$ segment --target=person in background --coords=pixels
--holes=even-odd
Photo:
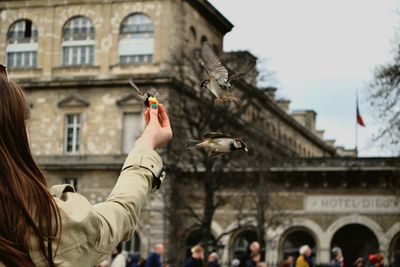
[[[240,260],[236,258],[234,259],[233,259],[231,263],[231,267],[239,267],[240,263]]]
[[[261,256],[258,252],[257,254],[252,254],[251,256],[251,260],[246,262],[246,267],[258,267],[260,264]]]
[[[353,264],[354,267],[365,267],[365,262],[364,258],[360,257],[358,258],[357,258],[355,262]]]
[[[294,260],[293,256],[289,255],[287,256],[286,256],[285,260],[281,263],[280,267],[293,267]]]
[[[126,263],[128,258],[129,253],[128,252],[123,250],[122,252],[117,255],[111,263],[111,266],[109,267],[126,267]]]
[[[164,253],[164,248],[163,244],[156,244],[154,248],[154,252],[151,253],[148,257],[146,261],[145,267],[162,267],[161,261],[161,257]]]
[[[239,267],[247,267],[252,265],[252,260],[251,258],[255,255],[260,253],[260,246],[259,242],[255,241],[249,245],[249,246],[245,254],[241,257]]]
[[[299,251],[300,255],[297,259],[296,262],[295,267],[315,267],[311,258],[312,252],[311,248],[307,245],[304,245],[300,247]]]
[[[197,246],[192,247],[191,252],[192,253],[191,257],[187,259],[183,266],[184,267],[202,267],[204,258],[204,252],[203,248],[199,245],[195,245]]]
[[[332,259],[331,263],[331,267],[344,267],[344,260],[341,248],[339,247],[334,247],[332,250],[333,259]]]
[[[368,257],[370,264],[373,267],[383,267],[384,265],[384,256],[381,254],[370,254]]]
[[[138,254],[132,254],[134,255],[129,255],[128,258],[127,263],[127,267],[138,267],[138,262],[140,258],[140,255]]]
[[[139,267],[145,267],[146,263],[146,261],[143,257],[139,257],[139,259],[137,265]]]
[[[221,267],[218,261],[218,254],[215,252],[213,252],[209,254],[208,259],[208,267]]]

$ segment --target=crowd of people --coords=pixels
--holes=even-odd
[[[295,261],[292,255],[287,255],[284,260],[279,267],[316,267],[312,258],[312,249],[308,245],[304,245],[299,248],[299,255]],[[379,254],[372,254],[368,256],[368,262],[362,257],[358,257],[353,264],[354,267],[384,267],[384,259],[383,255]],[[330,267],[345,267],[343,253],[340,247],[334,246],[331,251],[332,255],[332,259],[330,263]]]
[[[183,267],[221,267],[218,254],[216,252],[212,252],[208,255],[206,263],[205,260],[204,250],[199,244],[191,248],[191,256],[184,262]],[[246,252],[238,259],[236,258],[232,260],[231,265],[233,267],[266,267],[266,264],[263,262],[261,262],[261,254],[260,245],[257,241],[253,241],[249,246]]]
[[[95,267],[161,267],[166,266],[162,264],[161,258],[164,253],[164,244],[156,244],[154,247],[154,251],[148,255],[146,259],[142,257],[137,253],[133,254],[129,254],[129,252],[124,250],[119,251],[116,248],[112,254],[111,259],[102,261]]]
[[[154,247],[154,251],[148,255],[146,259],[137,254],[130,255],[127,251],[122,251],[113,255],[111,262],[107,261],[101,263],[96,267],[168,267],[168,264],[162,264],[161,258],[164,253],[164,247],[162,244],[158,244]],[[206,261],[205,252],[201,245],[195,245],[190,250],[191,254],[188,259],[184,262],[182,267],[221,267],[218,254],[215,252],[210,252]],[[260,245],[257,241],[253,241],[249,246],[246,252],[241,256],[232,260],[229,267],[267,267],[266,263],[261,261],[261,249]],[[309,245],[304,245],[299,248],[299,255],[296,259],[293,255],[286,255],[283,261],[281,262],[280,267],[316,267],[312,257],[312,250]],[[357,258],[353,264],[353,267],[384,267],[384,257],[380,254],[370,254],[367,261],[362,257]],[[336,246],[331,250],[332,256],[332,260],[330,263],[330,267],[345,267],[343,253],[341,248]]]

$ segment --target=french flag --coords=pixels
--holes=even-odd
[[[357,114],[357,122],[360,126],[365,127],[365,125],[363,121],[363,119],[359,111],[358,102],[358,98],[357,100],[357,104],[356,108]]]

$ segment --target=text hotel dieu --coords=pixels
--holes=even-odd
[[[337,196],[317,195],[311,196],[305,196],[304,201],[304,210],[310,212],[354,212],[377,213],[400,213],[400,198],[393,196],[367,196],[341,195]]]

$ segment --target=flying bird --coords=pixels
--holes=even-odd
[[[201,54],[202,58],[202,64],[205,70],[207,77],[201,82],[201,87],[206,88],[212,92],[217,98],[215,101],[216,104],[220,104],[226,101],[232,100],[233,101],[239,102],[241,101],[230,93],[231,81],[236,80],[242,77],[255,67],[257,61],[254,61],[246,68],[242,71],[229,75],[227,68],[222,64],[220,60],[211,47],[207,42],[204,42],[202,48]]]
[[[202,148],[207,151],[209,157],[216,157],[223,154],[228,153],[239,150],[243,150],[247,152],[248,148],[244,142],[238,138],[234,138],[228,134],[217,132],[209,132],[204,135],[204,140],[200,141],[196,140],[186,140],[186,149]]]
[[[130,80],[129,82],[130,84],[136,91],[143,101],[146,106],[149,107],[149,98],[156,98],[156,96],[157,90],[153,87],[152,87],[144,92],[140,91],[140,90],[133,81],[134,80]]]

